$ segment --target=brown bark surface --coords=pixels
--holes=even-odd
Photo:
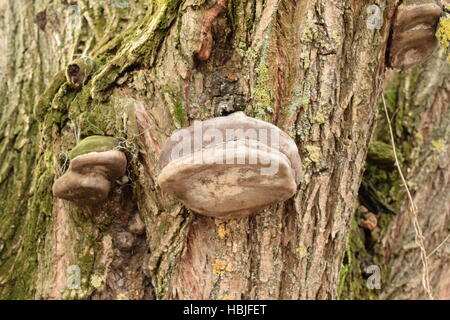
[[[383,84],[390,31],[396,4],[389,1],[377,1],[383,15],[381,29],[369,29],[367,2],[339,0],[196,1],[84,0],[62,2],[5,0],[0,3],[0,47],[8,54],[1,56],[0,121],[0,199],[3,210],[0,214],[0,298],[73,299],[328,299],[337,297],[337,284],[370,139],[374,130],[378,103]],[[158,160],[162,145],[175,129],[190,125],[196,119],[204,120],[236,111],[273,123],[289,134],[297,142],[303,166],[303,177],[296,195],[288,201],[270,207],[251,217],[226,222],[194,214],[163,193],[155,181],[160,171]],[[67,154],[80,139],[91,135],[105,135],[119,137],[121,150],[128,156],[128,183],[115,186],[106,203],[84,209],[52,197],[51,186],[67,167]],[[81,284],[79,289],[68,288],[71,266],[79,266]],[[417,194],[418,200],[432,193],[437,198],[445,192],[426,180],[430,187]],[[432,175],[447,181],[448,171],[442,174],[443,166],[434,166]],[[436,98],[448,103],[448,92],[442,89]],[[84,72],[78,75],[69,64],[77,64]]]
[[[442,50],[434,56],[421,71],[405,73],[398,84],[398,90],[404,94],[397,98],[401,108],[417,115],[411,115],[412,134],[411,145],[415,148],[407,156],[406,175],[418,213],[418,219],[422,229],[425,241],[425,248],[429,257],[429,273],[433,296],[437,299],[450,299],[449,267],[450,247],[449,237],[450,209],[450,187],[449,183],[450,175],[448,142],[449,124],[450,73],[445,54]],[[423,270],[419,250],[415,240],[416,234],[412,225],[412,214],[409,202],[404,198],[398,213],[388,227],[381,245],[385,264],[389,266],[389,274],[386,279],[386,286],[380,298],[391,299],[424,299],[428,297],[422,286]],[[419,80],[413,83],[413,79]]]

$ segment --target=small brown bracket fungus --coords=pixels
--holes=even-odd
[[[246,116],[240,111],[229,116],[215,118],[204,121],[197,121],[190,127],[176,131],[165,144],[160,155],[161,172],[157,180],[163,190],[179,199],[185,206],[198,213],[208,216],[227,219],[245,217],[271,204],[287,200],[294,195],[301,178],[301,163],[296,144],[288,135],[272,124]]]
[[[372,231],[377,227],[377,217],[374,213],[368,212],[367,212],[363,214],[363,220],[359,222],[359,226],[365,229]]]
[[[87,56],[84,56],[77,59],[67,66],[66,71],[66,79],[69,84],[74,87],[78,89],[85,85],[88,79],[91,75],[96,67],[95,60]]]
[[[117,141],[116,139],[108,137],[93,136],[82,141],[71,153],[71,161],[68,169],[66,173],[55,181],[53,188],[53,193],[55,197],[71,201],[81,206],[85,206],[98,204],[106,200],[113,184],[115,180],[125,175],[126,171],[127,161],[126,157],[124,153],[116,150],[112,150],[113,141]]]
[[[389,63],[392,68],[401,69],[407,69],[417,64],[425,62],[433,53],[438,46],[438,42],[435,34],[439,19],[443,12],[440,6],[434,3],[428,3],[424,1],[411,1],[407,4],[401,4],[398,8],[397,14],[394,23],[389,58]]]

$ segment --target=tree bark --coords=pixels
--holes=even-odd
[[[391,72],[386,81],[385,95],[394,134],[397,153],[417,210],[418,222],[423,232],[425,249],[428,256],[428,271],[433,297],[437,299],[449,299],[448,263],[449,233],[448,229],[450,213],[448,202],[448,183],[449,179],[448,156],[449,69],[445,50],[440,50],[425,64],[403,72]],[[339,293],[340,298],[359,299],[369,298],[394,299],[426,299],[430,296],[425,292],[422,282],[424,271],[413,223],[413,214],[410,203],[395,165],[388,128],[382,104],[377,121],[377,126],[370,145],[366,168],[359,194],[359,206],[355,212],[350,238],[345,257]],[[365,269],[371,265],[379,266],[381,273],[380,290],[367,288],[366,281],[371,274],[365,274]],[[363,226],[365,208],[376,216],[376,226],[372,231]]]
[[[401,148],[405,155],[405,171],[418,213],[418,220],[423,231],[425,248],[429,257],[429,272],[433,296],[438,299],[450,299],[450,287],[448,266],[450,245],[448,240],[450,219],[449,190],[449,151],[448,146],[449,118],[450,73],[444,52],[440,51],[427,65],[407,73],[398,82],[398,90],[404,93],[397,98],[399,109],[408,112],[408,124],[404,119],[401,125],[397,120],[398,133],[402,128],[403,136],[408,135],[409,139],[404,138]],[[386,279],[386,287],[383,291],[381,298],[410,299],[424,299],[428,297],[422,286],[422,277],[423,273],[420,253],[415,240],[416,235],[412,223],[412,214],[409,202],[404,198],[397,214],[387,228],[381,243],[384,261],[390,267]],[[403,133],[408,126],[411,131],[407,134]]]
[[[389,1],[376,1],[382,12],[381,29],[367,28],[367,4],[363,1],[326,0],[306,1],[165,0],[161,1],[121,0],[96,1],[84,0],[61,2],[4,0],[0,5],[1,45],[6,55],[1,58],[2,68],[0,135],[0,199],[2,206],[0,230],[0,298],[82,299],[328,299],[337,297],[337,286],[369,143],[375,126],[378,102],[383,85],[391,23],[397,5]],[[196,215],[162,192],[155,181],[159,173],[158,156],[163,144],[173,131],[194,122],[236,111],[276,124],[297,141],[303,165],[303,178],[296,195],[284,203],[274,205],[251,217],[228,222]],[[128,158],[128,184],[115,186],[106,204],[84,209],[52,197],[51,185],[67,167],[67,154],[80,139],[92,135],[116,136]],[[68,63],[76,63],[86,71],[78,87],[66,73]],[[80,287],[67,286],[74,278],[73,270],[80,270]],[[140,219],[146,227],[144,233],[134,230]],[[435,98],[448,103],[448,98],[442,93]],[[132,243],[124,243],[124,233],[132,238]],[[437,191],[430,180],[429,190]]]

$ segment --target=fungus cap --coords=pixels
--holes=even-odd
[[[58,198],[71,201],[81,205],[89,205],[104,201],[107,197],[111,187],[111,182],[102,175],[95,174],[91,175],[85,175],[72,171],[68,174],[65,174],[57,180],[53,186],[53,194]]]
[[[270,123],[246,116],[243,112],[236,112],[228,116],[218,117],[202,121],[194,121],[194,125],[174,132],[164,145],[159,159],[161,167],[163,168],[174,159],[173,149],[179,144],[180,140],[187,137],[191,137],[191,141],[198,139],[196,129],[200,127],[201,133],[201,144],[191,144],[191,153],[213,146],[218,143],[213,139],[209,139],[208,134],[208,130],[216,130],[221,134],[223,139],[220,143],[237,139],[235,135],[227,135],[227,130],[237,133],[240,129],[249,139],[249,130],[255,130],[257,134],[256,140],[261,141],[267,145],[271,145],[278,144],[277,149],[288,157],[295,172],[295,177],[297,184],[300,182],[301,174],[301,162],[296,144],[291,137],[276,126]],[[262,137],[258,133],[263,133],[266,132],[268,136]],[[278,137],[278,141],[272,141],[274,137],[273,134]]]
[[[117,138],[106,136],[101,136],[93,135],[95,136],[90,136],[84,139],[77,144],[71,151],[69,155],[70,159],[74,159],[76,157],[80,155],[89,153],[94,152],[99,152],[108,151],[112,150],[120,144]]]
[[[163,190],[179,199],[185,206],[198,213],[224,219],[244,217],[262,209],[268,205],[287,200],[294,195],[301,177],[301,164],[296,145],[291,138],[277,127],[269,123],[248,117],[241,113],[226,116],[195,123],[192,127],[180,130],[174,133],[164,146],[161,153],[160,162],[163,168],[158,178],[158,182]],[[185,145],[188,151],[180,156],[177,152],[180,145],[180,137],[192,141],[197,139],[203,142],[199,145]],[[221,135],[222,139],[212,139],[208,133],[208,129],[214,130],[215,138]],[[235,136],[225,134],[230,130],[236,133],[238,129],[244,130]],[[252,135],[253,130],[257,130],[258,135]],[[200,139],[194,136],[200,134]],[[246,129],[249,134],[245,135]]]
[[[441,7],[434,3],[413,3],[411,4],[401,4],[398,8],[397,14],[393,26],[392,44],[390,49],[389,62],[391,67],[399,69],[407,69],[417,64],[425,62],[433,53],[438,46],[438,42],[435,35],[437,24],[442,13]]]
[[[93,152],[77,156],[71,161],[68,171],[62,176],[56,180],[53,186],[53,193],[56,197],[74,202],[80,206],[91,205],[102,202],[107,198],[113,181],[124,175],[126,171],[127,161],[125,154],[119,151],[112,150],[101,152]]]
[[[94,172],[103,173],[104,176],[114,180],[120,178],[125,174],[127,163],[126,157],[124,153],[116,150],[109,150],[111,151],[99,152],[93,152],[82,155],[77,157],[72,160],[71,164],[72,170],[77,172],[84,173],[89,173]]]

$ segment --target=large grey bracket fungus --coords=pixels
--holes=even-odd
[[[434,3],[428,3],[416,0],[417,1],[410,1],[406,4],[401,4],[398,8],[397,14],[394,22],[392,38],[389,57],[389,63],[392,68],[401,69],[401,70],[409,68],[417,64],[425,62],[433,53],[438,46],[438,41],[435,34],[439,19],[443,12],[440,6]]]
[[[80,206],[87,206],[101,203],[106,200],[113,184],[115,180],[125,175],[127,164],[127,159],[124,153],[116,150],[112,150],[117,144],[117,139],[109,137],[96,136],[92,136],[80,142],[70,153],[71,162],[66,173],[55,181],[53,188],[53,193],[55,197],[71,201]]]
[[[160,163],[162,170],[157,180],[162,190],[174,196],[190,209],[203,215],[226,219],[244,217],[258,211],[271,204],[287,200],[294,195],[301,178],[301,163],[296,144],[289,136],[277,127],[269,123],[245,116],[241,111],[228,116],[215,118],[204,121],[195,121],[192,126],[176,131],[165,144],[160,155]]]

